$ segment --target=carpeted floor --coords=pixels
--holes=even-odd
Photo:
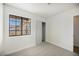
[[[43,43],[42,43],[34,47],[24,49],[20,51],[10,54],[6,55],[7,56],[77,56],[78,54],[71,52],[62,48],[52,44],[45,42]]]

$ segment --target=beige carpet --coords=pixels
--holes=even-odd
[[[41,44],[34,47],[29,48],[25,49],[22,50],[15,53],[13,53],[6,56],[76,56],[78,55],[74,53],[66,50],[55,45],[49,43],[43,42],[45,43],[41,43]]]

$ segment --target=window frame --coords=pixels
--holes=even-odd
[[[31,20],[32,19],[24,17],[13,15],[9,14],[9,37],[16,36],[20,36],[27,35],[31,35],[31,28],[30,28],[30,34],[25,33],[27,34],[23,34],[23,30],[24,32],[23,27],[23,19],[26,20],[26,21],[29,20],[30,22],[28,22],[31,26]],[[10,28],[11,24],[10,23],[10,19],[11,17],[10,16],[16,17],[20,17],[21,19],[20,18],[21,22],[21,30],[17,30],[16,25],[15,23],[15,27],[14,25],[15,29],[14,32],[15,30],[15,35],[11,35],[10,32],[11,34],[10,30],[11,32]],[[17,31],[20,31],[22,33],[19,35],[17,35]],[[25,32],[29,31],[28,29],[26,29],[27,31]],[[14,19],[17,20],[17,18]],[[26,19],[24,19],[24,18],[25,18]],[[26,25],[26,27],[27,27],[27,26]]]

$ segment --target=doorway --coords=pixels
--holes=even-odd
[[[74,52],[79,54],[79,16],[74,16],[74,51],[73,49]]]
[[[44,22],[42,22],[42,42],[45,42],[45,33],[46,29],[45,31],[46,26],[46,23]]]
[[[44,22],[37,20],[36,23],[36,43],[37,45],[43,42],[45,42],[45,36],[46,32],[45,34],[46,30],[46,22]]]

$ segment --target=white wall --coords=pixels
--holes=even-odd
[[[47,24],[46,29],[47,27],[46,34],[47,32],[46,37],[46,41],[47,41],[61,47],[68,50],[73,51],[73,16],[78,15],[79,15],[79,8],[73,8],[73,9],[65,11],[61,13],[54,16],[52,16],[48,18],[47,19]]]
[[[3,35],[2,37],[3,33],[3,7],[1,3],[0,4],[0,55],[2,51],[2,43]]]
[[[4,12],[5,16],[4,19],[5,17],[4,21],[4,25],[5,23],[4,28],[4,36],[5,34],[4,38],[5,36],[4,41],[4,54],[12,53],[13,52],[26,48],[31,47],[36,45],[36,20],[42,21],[43,19],[43,21],[46,20],[42,18],[44,17],[37,16],[26,11],[12,7],[12,6],[5,5],[4,8],[4,10],[5,14]],[[17,36],[13,37],[9,37],[9,14],[20,16],[28,18],[31,18],[31,29],[32,27],[31,31],[31,35]]]
[[[42,41],[42,22],[41,21],[37,21],[36,24],[36,43],[37,45],[41,43]]]

